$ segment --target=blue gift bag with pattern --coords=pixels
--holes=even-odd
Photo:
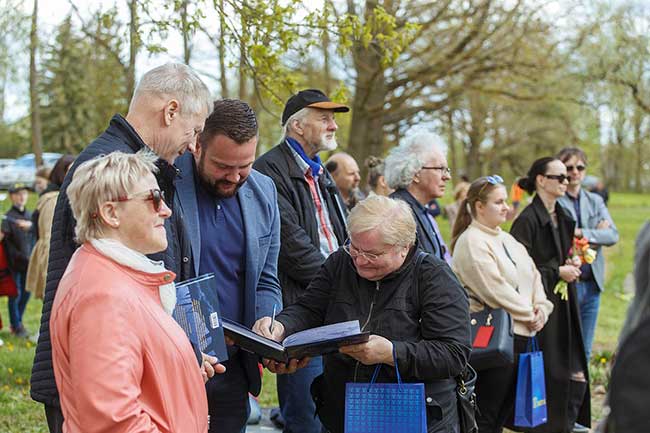
[[[537,339],[534,337],[529,340],[527,352],[519,355],[518,373],[516,391],[514,422],[514,426],[525,427],[535,427],[547,422],[547,411],[543,354],[539,349]]]
[[[395,350],[393,347],[393,356],[397,378],[397,383],[374,383],[383,364],[377,364],[370,383],[347,383],[345,398],[345,433],[427,433],[427,427],[424,383],[403,383],[397,365]]]

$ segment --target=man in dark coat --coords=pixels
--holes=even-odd
[[[389,197],[406,201],[415,215],[417,226],[417,236],[419,247],[424,251],[429,253],[451,264],[451,256],[442,236],[434,216],[430,211],[429,204],[432,200],[441,198],[445,192],[446,184],[451,178],[446,158],[442,150],[443,146],[442,141],[439,136],[431,133],[419,132],[406,137],[398,146],[392,149],[385,161],[385,175],[388,185],[396,190]]]
[[[66,177],[59,194],[54,215],[47,276],[39,338],[31,378],[31,395],[34,400],[44,403],[50,433],[62,431],[63,419],[53,369],[49,322],[51,310],[58,285],[70,259],[78,246],[74,240],[75,223],[66,192],[75,170],[80,164],[99,155],[115,152],[134,153],[148,147],[160,157],[157,163],[159,171],[155,174],[160,188],[165,194],[165,200],[173,210],[172,217],[165,221],[169,247],[163,252],[150,257],[156,260],[163,260],[166,268],[175,272],[179,280],[193,276],[192,258],[189,243],[186,239],[178,199],[174,197],[174,181],[177,171],[173,164],[174,160],[188,148],[194,146],[211,106],[209,90],[193,70],[185,65],[171,63],[150,70],[142,77],[134,94],[126,118],[118,114],[113,117],[106,131],[96,139],[79,155]]]
[[[276,186],[281,220],[281,241],[278,265],[278,275],[283,294],[283,303],[285,307],[293,304],[316,275],[327,257],[341,246],[345,239],[345,206],[330,175],[321,163],[318,153],[323,150],[332,150],[336,149],[335,132],[338,128],[334,119],[334,112],[348,112],[349,108],[331,101],[319,90],[309,89],[292,96],[287,102],[282,117],[284,140],[258,159],[254,165],[255,169],[272,178]],[[315,357],[307,367],[294,374],[280,376],[277,380],[279,400],[285,424],[284,433],[321,433],[321,424],[315,416],[315,407],[309,396],[309,390],[313,379],[322,373],[322,357]]]

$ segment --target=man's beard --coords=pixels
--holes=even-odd
[[[204,189],[213,196],[221,199],[230,198],[236,195],[237,192],[246,181],[248,176],[235,183],[230,182],[226,180],[215,180],[211,179],[206,175],[204,165],[205,163],[203,154],[199,162],[198,168],[199,180]],[[230,190],[226,191],[222,186],[231,186],[233,185],[237,185],[231,192]]]
[[[336,141],[335,135],[334,134],[331,138],[327,138],[328,133],[325,133],[321,135],[320,140],[320,151],[331,151],[335,150],[338,146],[337,142]]]

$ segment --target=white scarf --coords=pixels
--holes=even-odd
[[[158,274],[166,271],[162,261],[153,261],[141,253],[127,247],[117,240],[106,238],[101,239],[91,239],[90,242],[93,247],[103,255],[124,266],[128,267],[137,271],[149,274]],[[164,310],[171,315],[175,307],[177,299],[175,285],[173,281],[170,283],[159,286],[159,295]]]

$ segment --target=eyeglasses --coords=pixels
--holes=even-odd
[[[582,165],[577,165],[575,166],[571,165],[567,165],[566,167],[567,171],[572,171],[575,169],[581,172],[585,170],[586,168],[586,166]]]
[[[420,168],[423,169],[436,170],[440,171],[442,175],[446,174],[447,175],[451,175],[451,170],[449,167],[441,166],[424,166]]]
[[[548,175],[544,174],[543,176],[547,178],[556,180],[560,183],[565,183],[563,182],[568,181],[569,177],[563,174],[557,175]]]
[[[351,245],[350,239],[347,239],[343,246],[344,251],[354,259],[361,257],[369,261],[374,261],[378,259],[383,255],[387,254],[387,251],[382,252],[377,254],[373,253],[364,252]]]
[[[146,201],[151,200],[153,203],[153,207],[156,212],[159,212],[162,204],[165,199],[164,192],[159,189],[150,189],[152,190],[132,194],[125,196],[118,197],[115,201],[123,202],[128,201],[132,199],[140,197],[144,197]]]

